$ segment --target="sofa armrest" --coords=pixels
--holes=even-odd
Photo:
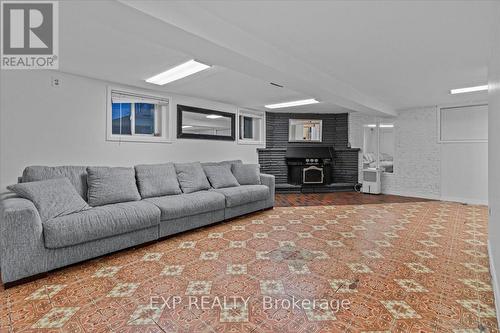
[[[23,275],[27,276],[32,275],[33,271],[32,263],[41,258],[44,247],[43,242],[43,229],[41,220],[38,211],[32,202],[26,199],[15,197],[5,199],[0,202],[0,260],[2,279],[4,283],[12,281],[19,278],[19,271]]]
[[[275,190],[275,177],[274,175],[264,174],[260,173],[260,180],[262,185],[266,185],[269,189],[270,193],[270,196],[269,201],[270,207],[274,206]]]

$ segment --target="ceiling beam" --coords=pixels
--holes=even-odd
[[[195,3],[176,1],[151,1],[119,0],[119,2],[157,19],[174,29],[169,29],[168,38],[170,45],[200,60],[215,65],[222,66],[270,82],[277,82],[290,89],[300,92],[324,102],[329,102],[356,111],[383,116],[390,116],[398,114],[393,108],[359,91],[345,83],[306,63],[297,59],[214,15]],[[283,101],[268,101],[271,103]],[[177,33],[173,35],[175,29]]]

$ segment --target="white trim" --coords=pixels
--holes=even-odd
[[[173,121],[172,112],[172,98],[164,95],[158,94],[157,97],[152,95],[150,91],[136,89],[116,86],[107,85],[106,104],[106,141],[117,142],[138,142],[161,143],[172,143],[172,119]],[[145,135],[120,135],[112,134],[112,101],[111,97],[113,92],[119,92],[126,93],[158,99],[160,101],[168,101],[168,105],[165,105],[166,110],[161,116],[161,128],[162,136]],[[131,132],[135,131],[132,127]],[[135,116],[133,112],[131,116]]]
[[[265,133],[266,124],[265,126],[266,120],[266,114],[264,111],[260,111],[238,108],[236,114],[236,122],[237,134],[236,132],[237,143],[243,145],[264,145],[265,143],[266,131]],[[240,123],[240,116],[245,116],[260,119],[261,123],[260,124],[260,140],[244,139],[240,139],[241,126]]]
[[[459,197],[441,196],[440,200],[443,201],[447,201],[461,203],[473,205],[488,205],[488,201],[486,200],[476,199]]]
[[[382,191],[382,194],[387,194],[399,196],[403,196],[410,197],[426,199],[435,200],[441,201],[441,198],[439,195],[410,192],[404,191]],[[382,182],[382,188],[383,186],[383,180]]]
[[[500,328],[500,316],[497,315],[500,314],[500,288],[497,281],[498,281],[495,267],[491,248],[491,244],[488,239],[488,256],[489,260],[490,272],[493,289],[494,298],[495,306],[497,317],[497,323]]]
[[[391,195],[404,196],[418,198],[428,199],[440,201],[444,201],[462,203],[473,205],[488,205],[488,202],[484,200],[456,197],[449,197],[437,195],[429,194],[417,193],[409,191],[384,191],[381,193]],[[390,173],[388,174],[387,173],[384,175],[391,175]]]

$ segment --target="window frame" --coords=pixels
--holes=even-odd
[[[265,125],[265,119],[266,113],[265,111],[261,111],[238,108],[236,115],[237,138],[237,143],[244,145],[265,145],[265,134],[266,136],[265,130],[266,126]],[[242,131],[240,119],[243,115],[243,117],[248,117],[260,119],[261,123],[259,129],[261,134],[259,140],[251,139],[239,138]]]
[[[437,106],[436,110],[437,124],[437,143],[440,144],[466,143],[488,143],[488,139],[471,139],[449,140],[442,140],[442,122],[441,117],[442,119],[441,111],[444,109],[454,109],[472,107],[477,107],[484,106],[489,107],[488,102],[477,102],[475,103],[469,103],[471,104],[464,103],[447,105],[443,105]]]
[[[107,89],[106,136],[106,141],[115,142],[143,142],[166,143],[172,143],[172,131],[173,133],[171,118],[172,120],[172,97],[145,91],[114,86],[108,86]],[[164,110],[159,110],[160,114],[159,124],[157,124],[156,115],[155,116],[155,130],[157,125],[158,125],[161,135],[157,136],[153,134],[135,134],[135,103],[132,103],[131,108],[131,134],[113,134],[112,127],[112,97],[113,93],[120,93],[140,97],[147,99],[152,99],[166,102],[162,109]]]

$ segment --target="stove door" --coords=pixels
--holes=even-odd
[[[323,184],[324,180],[324,172],[322,167],[312,166],[307,167],[303,168],[303,184]]]

